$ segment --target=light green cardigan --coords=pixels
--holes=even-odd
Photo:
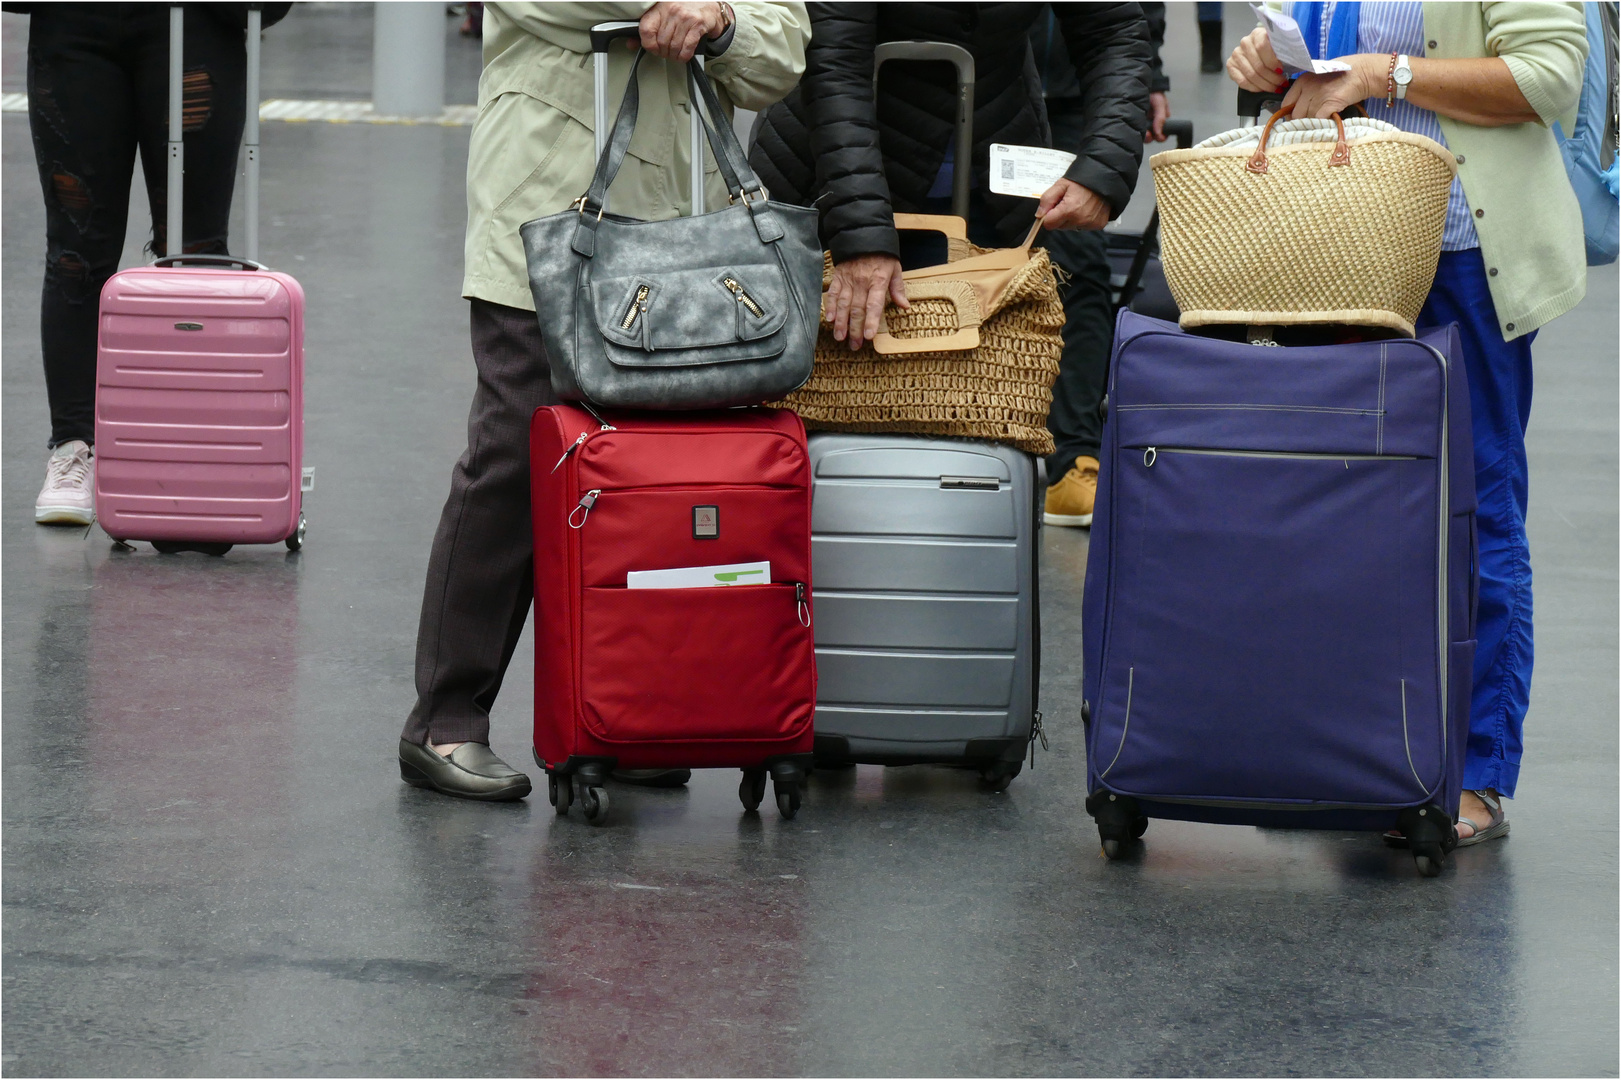
[[[1438,116],[1446,143],[1458,160],[1458,172],[1475,225],[1501,332],[1506,340],[1524,336],[1574,307],[1585,296],[1586,262],[1580,210],[1564,169],[1563,159],[1549,125],[1559,119],[1565,131],[1571,131],[1580,94],[1587,52],[1584,10],[1581,3],[1521,2],[1424,2],[1424,55],[1435,59],[1502,57],[1540,122],[1486,128]]]
[[[1487,3],[1424,2],[1425,55],[1434,58],[1502,57],[1541,122],[1485,128],[1440,116],[1439,121],[1448,146],[1459,162],[1459,174],[1473,217],[1501,332],[1509,340],[1531,332],[1574,307],[1585,296],[1586,266],[1581,214],[1550,125],[1558,119],[1566,132],[1573,129],[1587,54],[1585,16],[1581,3],[1511,2]]]

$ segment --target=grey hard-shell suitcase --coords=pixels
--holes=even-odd
[[[1037,537],[1041,528],[1045,480],[1042,460],[1009,447],[977,440],[874,434],[812,433],[809,444],[813,477],[812,543],[816,657],[819,675],[815,747],[818,765],[947,763],[975,767],[995,790],[1003,790],[1020,771],[1027,748],[1038,730],[1039,614]]]

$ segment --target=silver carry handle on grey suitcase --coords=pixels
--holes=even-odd
[[[601,158],[613,120],[608,104],[608,49],[615,40],[639,40],[639,23],[634,21],[611,21],[593,25],[590,32],[593,55],[594,93],[594,131],[597,158]],[[691,211],[694,215],[704,213],[704,148],[707,144],[698,105],[689,102],[691,161],[690,175]],[[694,60],[700,67],[704,64],[702,55],[695,55]],[[607,210],[607,196],[605,192],[602,209]]]
[[[259,112],[262,12],[258,3],[250,3],[247,14],[246,45],[246,104],[243,135],[246,152],[245,177],[245,257],[214,255],[184,255],[186,263],[219,263],[264,270],[257,261],[259,242]],[[170,29],[166,205],[166,251],[153,265],[174,265],[183,258],[184,142],[183,137],[184,15],[182,4],[170,4]]]

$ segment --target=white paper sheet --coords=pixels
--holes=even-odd
[[[1351,70],[1350,65],[1338,60],[1316,60],[1312,58],[1297,22],[1287,15],[1270,9],[1260,4],[1251,3],[1252,10],[1266,28],[1272,49],[1286,73],[1300,73],[1309,72],[1321,74]]]
[[[771,583],[769,561],[629,572],[627,576],[627,589],[666,589],[712,587]]]

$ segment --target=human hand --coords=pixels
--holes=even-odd
[[[725,31],[725,18],[720,4],[713,2],[679,2],[675,0],[661,0],[645,12],[639,21],[640,47],[655,55],[684,62],[692,58],[703,40],[717,38]]]
[[[1106,226],[1110,217],[1110,206],[1089,189],[1066,178],[1061,178],[1042,195],[1036,213],[1044,228],[1051,230],[1071,229],[1100,230]]]
[[[1164,142],[1167,138],[1163,130],[1163,124],[1170,116],[1167,92],[1155,91],[1149,94],[1150,110],[1150,121],[1149,128],[1144,134],[1144,142]]]
[[[1258,26],[1235,47],[1227,63],[1228,76],[1242,89],[1262,93],[1282,90],[1288,81],[1272,48],[1266,30]]]
[[[887,254],[876,253],[862,255],[836,264],[824,302],[824,319],[832,324],[835,340],[847,341],[852,351],[859,350],[865,342],[876,337],[886,298],[900,308],[909,310],[900,260]]]
[[[1359,54],[1337,58],[1351,65],[1351,71],[1322,74],[1301,74],[1283,99],[1283,107],[1293,106],[1293,116],[1297,118],[1326,118],[1335,113],[1343,113],[1352,105],[1385,93],[1389,63],[1388,54]]]

